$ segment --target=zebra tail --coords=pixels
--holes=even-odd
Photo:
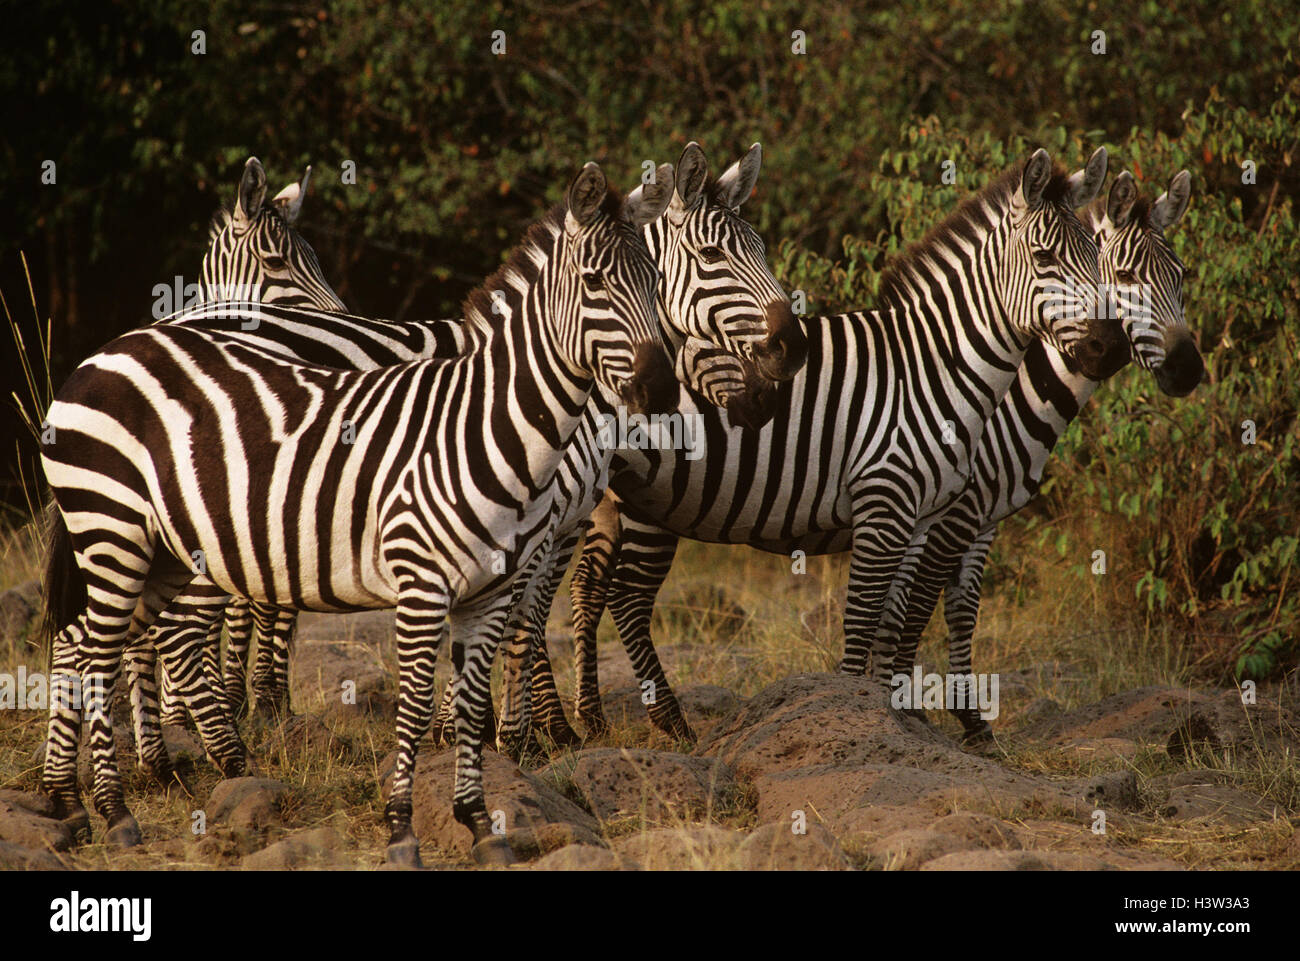
[[[47,546],[43,585],[44,612],[39,633],[40,640],[46,650],[47,668],[52,660],[54,638],[66,627],[77,619],[86,609],[88,601],[85,581],[77,564],[70,535],[61,512],[52,497],[47,499],[45,510],[46,541]]]

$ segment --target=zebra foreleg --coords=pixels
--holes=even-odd
[[[399,695],[396,718],[397,750],[392,786],[384,814],[391,833],[384,858],[388,864],[413,868],[420,868],[419,844],[412,828],[412,780],[419,741],[428,730],[433,715],[435,663],[438,647],[447,628],[450,595],[445,585],[439,584],[399,599],[396,620],[396,649],[399,677]]]
[[[878,629],[889,587],[902,562],[915,525],[897,516],[885,517],[877,516],[855,526],[849,572],[844,620],[845,654],[840,666],[843,673],[859,676],[866,675],[868,660],[872,661],[874,679],[885,686],[890,686],[895,652],[891,637],[880,637]]]
[[[980,605],[983,573],[989,552],[997,531],[996,524],[982,530],[963,558],[960,566],[945,589],[945,618],[949,633],[949,672],[963,678],[962,689],[965,694],[965,708],[954,712],[965,728],[964,741],[971,744],[986,743],[994,737],[992,727],[980,714],[978,707],[971,707],[975,692],[969,688],[973,680],[972,641]]]
[[[495,830],[486,808],[482,778],[482,752],[484,744],[484,719],[491,710],[490,672],[511,605],[509,598],[496,598],[462,617],[465,640],[454,686],[453,702],[456,737],[456,764],[453,810],[456,820],[470,829],[474,843],[470,854],[478,863],[488,865],[506,865],[514,862],[514,856],[504,834]]]
[[[620,536],[619,514],[616,499],[608,493],[592,514],[591,523],[570,584],[570,592],[574,630],[576,689],[576,715],[584,725],[589,737],[599,737],[608,731],[609,725],[604,716],[599,689],[596,639],[599,622],[605,610],[611,574],[618,559]]]
[[[695,743],[696,737],[686,720],[653,645],[651,634],[651,620],[657,595],[672,566],[678,538],[662,530],[644,531],[639,527],[624,522],[619,564],[612,576],[608,598],[609,607],[639,684],[642,702],[647,705],[649,717],[653,725],[676,740]]]

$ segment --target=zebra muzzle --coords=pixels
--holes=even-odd
[[[649,342],[643,342],[636,349],[632,375],[621,388],[620,395],[629,408],[630,413],[647,415],[668,413],[676,409],[679,401],[679,382],[675,376],[671,362],[662,346]]]
[[[768,333],[767,338],[755,347],[754,356],[760,373],[771,380],[780,382],[792,379],[802,367],[807,357],[808,346],[807,339],[787,300],[770,302],[765,308],[764,317]]]

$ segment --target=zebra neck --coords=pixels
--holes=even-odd
[[[914,342],[918,350],[930,353],[943,391],[948,397],[961,400],[957,413],[975,441],[982,432],[982,427],[1009,389],[1022,363],[1029,343],[1011,324],[998,293],[1002,279],[998,270],[1006,251],[1011,225],[1010,200],[986,200],[962,222],[961,229],[941,232],[908,258],[885,296],[903,343]]]
[[[465,355],[471,383],[466,388],[482,397],[482,415],[499,450],[520,454],[510,459],[519,480],[530,498],[535,498],[549,485],[578,426],[596,383],[593,375],[575,368],[573,360],[565,357],[551,323],[536,310],[536,298],[508,293],[500,303],[501,320],[486,325],[467,318],[475,331]]]

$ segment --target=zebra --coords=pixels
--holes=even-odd
[[[950,639],[949,674],[959,678],[955,691],[959,700],[969,695],[970,641],[978,606],[983,565],[999,520],[1023,507],[1037,493],[1046,461],[1060,435],[1102,380],[1085,375],[1061,353],[1032,342],[1017,376],[983,433],[975,459],[972,481],[944,515],[928,529],[913,586],[891,583],[891,601],[906,597],[906,615],[887,609],[881,631],[901,632],[893,675],[910,669],[918,639],[943,591]],[[1179,397],[1191,391],[1202,376],[1204,366],[1186,327],[1182,302],[1182,266],[1162,234],[1184,214],[1190,195],[1190,175],[1182,170],[1154,205],[1138,200],[1131,173],[1120,173],[1106,198],[1084,208],[1083,220],[1096,235],[1102,289],[1123,301],[1108,313],[1121,316],[1127,344],[1164,392]],[[595,671],[594,636],[614,568],[618,591],[647,595],[650,605],[667,571],[664,563],[634,583],[622,573],[621,550],[630,548],[634,556],[666,551],[670,563],[675,543],[669,534],[633,519],[624,530],[617,503],[603,504],[573,579],[573,605],[580,690],[579,716],[598,731],[602,722]],[[851,532],[843,528],[767,547],[782,552],[800,549],[811,555],[851,550]],[[648,615],[633,634],[618,627],[640,678],[650,677],[658,663],[648,638]],[[976,710],[968,707],[956,712],[971,743],[986,739],[992,731]],[[659,687],[656,698],[677,705],[672,694]],[[1134,283],[1145,286],[1147,297],[1132,297]]]
[[[645,192],[631,203],[609,188],[601,167],[589,162],[571,183],[564,202],[532,227],[501,269],[469,297],[465,310],[487,329],[482,341],[460,358],[358,372],[295,365],[226,335],[175,324],[157,325],[122,335],[77,368],[49,408],[48,419],[57,439],[42,452],[43,466],[65,527],[49,563],[67,579],[79,572],[88,601],[49,612],[76,645],[89,723],[95,802],[116,844],[138,843],[140,830],[124,801],[109,717],[125,639],[140,632],[193,576],[192,562],[229,592],[279,606],[334,611],[395,606],[400,687],[397,764],[386,814],[391,832],[387,855],[392,864],[418,865],[418,844],[411,827],[411,779],[416,747],[433,717],[433,660],[449,617],[458,635],[456,818],[471,831],[480,861],[508,861],[509,847],[493,835],[482,792],[480,723],[494,641],[549,536],[555,473],[597,379],[636,412],[671,410],[679,390],[656,328],[656,269],[637,231],[667,207],[667,191]],[[47,787],[62,809],[75,800],[76,779]],[[259,307],[233,309],[245,322],[257,320]],[[193,430],[210,432],[210,440],[192,444]],[[292,490],[297,510],[284,509]]]
[[[264,334],[274,329],[275,333],[270,343],[284,355],[286,339],[295,345],[288,353],[310,351],[331,353],[327,362],[337,365],[352,366],[367,362],[373,367],[377,345],[383,340],[387,349],[406,339],[423,337],[428,332],[417,325],[387,325],[381,322],[365,322],[355,318],[341,318],[305,311],[281,311],[269,306],[262,306],[256,316],[259,331]],[[193,312],[172,322],[178,324],[192,323],[208,327],[225,323],[232,332],[236,326],[247,329],[243,315],[234,315],[226,308],[210,312]],[[667,165],[666,174],[671,184],[672,168]],[[788,344],[782,353],[788,358],[791,354]],[[246,333],[240,337],[249,338],[254,336]]]
[[[920,637],[943,593],[949,648],[948,675],[954,679],[955,715],[961,722],[968,742],[991,739],[992,728],[969,703],[972,676],[971,643],[980,603],[984,567],[1000,522],[1026,505],[1038,494],[1047,460],[1063,432],[1086,404],[1100,383],[1084,375],[1055,352],[1033,345],[1010,392],[985,431],[971,484],[950,510],[930,528],[912,584],[899,588],[906,605],[887,628],[899,633],[896,677],[911,670]],[[1139,196],[1132,175],[1126,170],[1117,177],[1104,201],[1100,199],[1085,210],[1083,220],[1095,232],[1099,246],[1102,285],[1112,299],[1111,311],[1121,317],[1135,362],[1152,374],[1160,390],[1171,397],[1187,396],[1203,378],[1204,364],[1186,324],[1182,281],[1185,269],[1164,234],[1184,216],[1190,200],[1191,175],[1184,169],[1172,178],[1166,191],[1153,202]]]
[[[1095,315],[1099,248],[1072,210],[1091,202],[1105,178],[1106,153],[1098,148],[1083,170],[1066,177],[1041,149],[979,191],[887,269],[880,285],[882,308],[811,319],[806,325],[810,345],[806,369],[777,392],[775,417],[757,433],[730,428],[708,409],[701,409],[705,455],[695,463],[661,450],[615,458],[610,485],[620,504],[597,512],[572,580],[579,717],[593,735],[606,730],[594,672],[595,629],[606,596],[639,680],[653,683],[652,722],[678,740],[694,739],[647,637],[655,595],[671,566],[678,537],[754,546],[781,553],[820,547],[824,538],[842,531],[851,537],[852,556],[845,616],[845,673],[864,674],[886,593],[913,536],[962,493],[987,420],[1010,387],[1033,338],[1045,340],[1094,377],[1111,373],[1124,342],[1118,324]],[[874,652],[874,677],[884,683],[893,653],[882,643]],[[1067,298],[1049,306],[1047,292]],[[610,574],[617,544],[617,570]]]
[[[681,353],[693,361],[678,364],[678,376],[691,384],[696,371],[726,355],[742,373],[742,384],[757,391],[770,383],[754,363],[734,356],[683,331],[706,332],[704,320],[726,323],[711,305],[724,295],[743,332],[753,330],[753,317],[782,318],[775,304],[784,304],[789,318],[788,299],[766,267],[761,241],[736,212],[752,191],[761,163],[761,146],[756,144],[706,189],[707,163],[698,144],[690,143],[678,164],[685,197],[676,188],[665,220],[678,225],[674,235],[654,241],[666,272],[660,286],[660,303],[669,323],[662,327],[696,346]],[[430,356],[429,350],[393,355],[390,333],[403,325],[361,321],[356,318],[313,318],[292,328],[268,310],[258,332],[240,334],[288,357],[331,366],[367,368],[382,363]],[[153,647],[160,632],[192,629],[195,621],[208,624],[205,654],[215,656],[221,621],[210,612],[226,598],[220,589],[196,580],[160,617],[148,636],[133,646],[132,700],[142,768],[164,786],[180,780],[167,759],[158,721],[149,713]],[[254,690],[287,691],[288,642],[297,615],[255,604],[245,615],[264,617]],[[590,513],[602,490],[582,478],[604,473],[604,454],[592,454],[597,422],[585,423],[578,435],[586,439],[585,449],[576,443],[563,467],[561,489],[567,492],[566,530]],[[434,332],[433,356],[456,356],[464,346],[458,322],[438,321],[411,324],[416,335]],[[701,392],[742,420],[747,396],[730,385],[699,384]],[[797,335],[778,325],[758,333],[768,341],[785,342],[778,351],[788,362],[802,350]],[[242,671],[233,677],[227,650],[226,691],[232,710],[244,688]],[[370,344],[370,356],[339,355],[320,346],[341,342],[349,348]],[[194,313],[173,322],[212,326],[210,315]],[[215,716],[199,727],[205,743],[220,721]],[[674,183],[673,166],[664,164],[657,172],[662,183]],[[197,674],[188,686],[188,698],[203,698]],[[562,574],[580,533],[574,531],[558,573]],[[663,256],[664,250],[702,250],[694,262],[689,255]],[[227,612],[228,649],[239,646]],[[716,255],[708,259],[710,245],[725,253],[725,269]],[[502,749],[515,754],[506,731]],[[695,290],[696,296],[682,296],[682,290]],[[763,341],[757,342],[758,357],[762,358]],[[229,331],[237,328],[223,317]]]

